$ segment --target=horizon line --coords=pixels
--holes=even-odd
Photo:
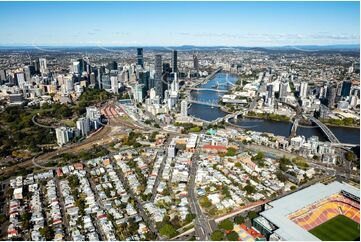
[[[360,43],[348,44],[344,43],[346,44],[299,44],[293,45],[289,44],[281,45],[254,45],[250,46],[246,45],[194,45],[190,44],[178,45],[125,45],[103,44],[83,44],[85,45],[79,44],[36,44],[38,45],[30,44],[0,44],[0,47],[35,47],[39,46],[46,47],[125,47],[130,48],[135,47],[133,48],[145,47],[143,48],[152,47],[162,47],[160,48],[169,47],[229,47],[238,48],[236,47],[255,48],[266,48],[279,47],[306,46],[304,47],[311,46],[325,47],[338,46],[356,46],[360,47]]]

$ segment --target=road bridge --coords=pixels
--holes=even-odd
[[[299,117],[296,117],[293,122],[290,132],[290,138],[295,137],[296,135],[297,130],[299,122]]]
[[[331,146],[336,147],[342,147],[340,148],[345,147],[350,147],[350,148],[359,146],[359,144],[344,143],[331,143]]]
[[[217,103],[219,102],[210,101],[212,100],[206,101],[200,100],[189,98],[188,97],[188,102],[191,103],[199,104],[201,105],[205,105],[213,107],[218,107],[218,108],[222,107]]]
[[[229,120],[233,118],[234,119],[238,119],[236,118],[240,115],[244,115],[245,111],[241,110],[243,111],[239,111],[235,113],[231,113],[226,115],[227,116],[221,117],[215,120],[215,122],[220,122],[224,120],[225,122],[229,123]]]
[[[190,90],[197,91],[211,91],[221,93],[227,93],[228,91],[229,90],[224,90],[212,88],[190,88]]]
[[[327,137],[331,143],[340,143],[340,142],[337,138],[328,127],[319,120],[318,119],[314,117],[309,115],[305,115],[305,117],[309,119],[309,120],[317,125]]]

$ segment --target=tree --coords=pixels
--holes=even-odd
[[[244,218],[241,216],[237,216],[234,218],[234,222],[238,224],[243,224],[244,222]]]
[[[354,154],[350,151],[349,151],[345,153],[345,159],[348,161],[353,161],[354,159]]]
[[[194,220],[196,216],[194,215],[196,214],[190,213],[186,215],[186,220],[185,218],[186,223],[189,223],[193,221],[193,218]]]
[[[260,161],[264,159],[265,156],[263,152],[259,151],[256,155],[252,157],[252,160],[256,161]]]
[[[7,221],[7,218],[5,214],[0,214],[0,224],[1,224]]]
[[[220,241],[224,239],[224,233],[222,231],[218,230],[217,230],[213,232],[211,236],[211,240],[214,241]]]
[[[280,171],[277,171],[276,174],[277,178],[282,182],[286,182],[288,180],[286,176]]]
[[[226,219],[227,220],[224,220],[219,223],[219,227],[222,229],[227,230],[232,230],[234,226],[232,222],[230,220]]]
[[[212,204],[210,200],[209,201],[208,197],[204,197],[200,199],[200,205],[203,207],[209,208]]]
[[[256,190],[257,189],[253,186],[251,185],[246,185],[244,188],[244,190],[248,193],[246,194],[251,194],[255,192]]]
[[[78,187],[80,183],[78,177],[76,175],[72,175],[68,177],[69,184],[71,188],[76,188]]]
[[[165,236],[169,238],[170,238],[174,237],[177,233],[177,232],[174,227],[171,224],[167,223],[166,223],[160,228],[159,233],[160,231],[160,235]]]
[[[242,169],[243,167],[241,163],[240,162],[236,162],[235,165],[236,167]]]
[[[239,237],[237,232],[233,231],[231,233],[227,234],[227,239],[230,241],[238,241]]]
[[[257,217],[259,215],[254,211],[250,211],[249,213],[248,211],[247,217],[251,220]]]
[[[226,198],[230,198],[231,196],[228,186],[223,186],[222,191],[222,195]]]
[[[53,240],[54,234],[54,232],[52,228],[47,226],[44,227],[39,229],[39,231],[41,235],[42,236],[48,241]]]
[[[137,232],[139,228],[139,224],[134,222],[135,221],[130,221],[128,225],[129,231],[131,231],[133,233]]]
[[[232,147],[228,147],[230,148],[227,148],[226,156],[235,156],[237,153],[236,149]]]

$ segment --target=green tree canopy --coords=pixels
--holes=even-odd
[[[227,148],[226,156],[235,156],[237,154],[237,150],[234,148],[232,147],[228,147],[230,148]]]
[[[211,240],[214,241],[220,241],[224,240],[224,232],[220,231],[221,230],[217,230],[213,232],[211,236]]]
[[[253,219],[257,217],[259,215],[254,211],[250,211],[249,213],[248,211],[247,217],[252,220]]]
[[[234,226],[233,224],[234,223],[227,219],[222,221],[221,221],[218,226],[219,226],[219,228],[226,230],[232,230]]]
[[[186,215],[186,222],[189,223],[193,221],[194,218],[195,220],[196,215],[191,213],[190,213]]]
[[[170,224],[169,223],[165,223],[160,229],[159,231],[162,236],[165,236],[169,238],[174,237],[177,233],[176,229]]]
[[[345,153],[345,159],[348,161],[353,161],[355,158],[353,152],[349,151]]]
[[[243,224],[244,222],[244,218],[243,217],[239,215],[240,216],[236,216],[234,219],[234,222],[238,224]]]
[[[230,241],[238,241],[239,237],[237,232],[233,231],[231,233],[227,234],[227,239]]]
[[[250,185],[246,185],[243,189],[248,193],[246,194],[251,194],[255,192],[256,190],[256,188],[254,186]]]
[[[206,197],[201,198],[200,201],[200,205],[203,207],[209,208],[212,204],[210,200],[209,201],[208,197],[204,196]]]

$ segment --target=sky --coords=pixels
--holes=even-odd
[[[360,7],[359,2],[0,2],[0,45],[41,45],[112,46],[177,46],[186,45],[209,46],[264,46],[309,45],[359,44],[360,38]]]

